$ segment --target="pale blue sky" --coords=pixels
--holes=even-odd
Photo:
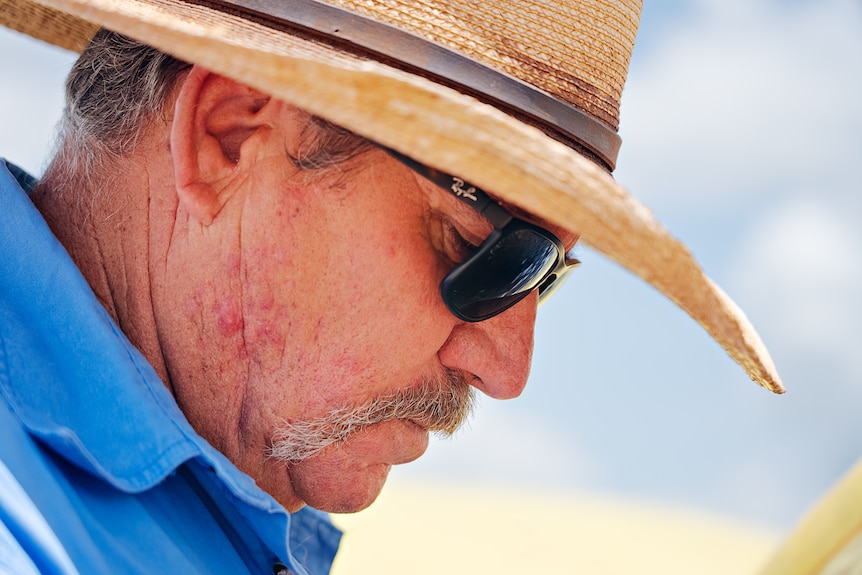
[[[747,312],[771,350],[790,392],[778,398],[757,387],[694,322],[651,288],[585,248],[585,265],[540,313],[533,375],[524,397],[508,402],[485,401],[470,427],[452,441],[434,443],[424,459],[395,471],[396,480],[420,477],[518,486],[527,489],[593,490],[690,506],[786,529],[862,454],[862,355],[857,350],[862,344],[862,179],[862,5],[856,0],[787,1],[741,0],[648,0],[622,108],[623,147],[616,178],[653,208],[658,218],[690,246],[708,272]],[[39,173],[60,109],[63,76],[72,56],[2,30],[0,74],[0,154]]]

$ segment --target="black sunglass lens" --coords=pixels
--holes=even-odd
[[[486,319],[503,311],[521,300],[540,284],[555,267],[559,256],[559,251],[553,242],[547,237],[530,228],[520,228],[506,233],[490,246],[483,246],[470,258],[450,274],[441,286],[445,302],[464,319],[475,321]]]

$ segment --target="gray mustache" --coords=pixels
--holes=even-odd
[[[350,435],[372,425],[399,419],[411,421],[440,436],[450,436],[470,417],[476,402],[475,389],[467,383],[465,376],[459,371],[447,370],[437,378],[429,379],[418,385],[387,395],[378,397],[363,405],[337,409],[324,416],[306,421],[284,421],[275,432],[267,453],[268,457],[282,461],[294,463],[308,459],[331,445],[344,441]]]

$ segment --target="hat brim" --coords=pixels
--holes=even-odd
[[[50,28],[73,30],[54,43],[76,50],[83,46],[79,35],[91,32],[85,21],[114,30],[171,54],[247,84],[444,171],[460,175],[511,204],[580,235],[583,242],[643,278],[694,318],[757,383],[777,393],[784,392],[778,373],[762,341],[742,311],[703,272],[688,250],[659,224],[650,212],[601,168],[571,148],[491,106],[432,81],[371,60],[361,59],[334,48],[286,34],[201,5],[152,0],[37,0],[44,12],[56,11],[49,26],[19,22],[11,26],[51,42]]]

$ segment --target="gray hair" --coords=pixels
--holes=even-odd
[[[118,34],[102,29],[94,37],[72,68],[66,82],[66,104],[61,121],[56,155],[42,180],[56,193],[80,193],[97,187],[96,182],[109,172],[113,161],[130,153],[140,141],[144,129],[163,113],[166,99],[189,64]]]
[[[190,64],[119,34],[103,29],[98,31],[71,70],[66,83],[66,105],[60,126],[56,154],[43,179],[42,186],[54,194],[68,193],[77,195],[89,190],[91,196],[111,181],[105,179],[115,177],[114,162],[132,152],[154,121],[164,120],[168,101]],[[301,135],[301,144],[296,156],[291,158],[298,168],[317,171],[343,162],[372,147],[369,141],[317,117],[310,115]]]

